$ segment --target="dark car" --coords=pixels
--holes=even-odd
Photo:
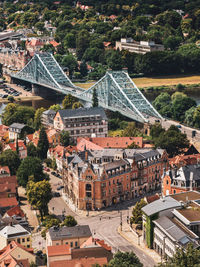
[[[60,197],[60,193],[58,192],[52,192],[52,196],[55,197]]]
[[[56,176],[56,172],[52,171],[51,174],[52,175]]]
[[[60,190],[64,188],[64,186],[60,186],[56,188],[58,189],[56,190]]]

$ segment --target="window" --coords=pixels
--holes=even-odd
[[[73,247],[73,242],[70,242],[70,246]]]
[[[68,242],[65,242],[66,245],[68,245]]]
[[[168,179],[166,182],[167,186],[169,183]]]
[[[71,133],[71,135],[74,135],[74,130],[72,130]]]
[[[20,238],[18,238],[17,241],[20,245]]]
[[[174,195],[176,192],[176,190],[174,190]]]
[[[80,130],[76,130],[76,133],[79,134],[80,132]]]
[[[58,244],[60,243],[56,243],[56,246],[60,245]]]
[[[103,132],[103,128],[101,128],[100,127],[99,132]]]
[[[30,248],[30,245],[27,245],[27,248]]]
[[[91,192],[86,192],[86,196],[89,197],[91,197]]]
[[[95,133],[95,129],[93,129],[93,133]]]
[[[86,184],[86,191],[91,191],[91,184]]]
[[[78,242],[76,241],[75,243],[75,247],[78,247]]]
[[[30,238],[27,238],[28,243],[30,240]]]
[[[90,133],[90,129],[87,129],[87,133]]]

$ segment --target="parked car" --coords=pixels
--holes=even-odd
[[[60,197],[60,193],[58,192],[52,192],[52,196],[55,197]]]
[[[58,189],[56,190],[60,190],[64,188],[64,186],[60,186],[56,188]]]
[[[52,171],[51,174],[52,175],[56,176],[56,172]]]

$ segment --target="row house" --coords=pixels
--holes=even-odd
[[[92,108],[82,108],[71,110],[67,109],[63,110],[59,110],[56,114],[54,118],[54,129],[60,131],[64,130],[69,132],[71,140],[75,142],[76,142],[77,138],[80,137],[89,137],[93,136],[100,137],[106,137],[108,133],[108,121],[107,117],[103,108],[99,107],[96,107]]]
[[[161,177],[163,173],[163,169],[167,167],[167,153],[163,150],[137,149],[103,149],[105,150],[89,151],[85,150],[68,156],[65,162],[65,167],[63,180],[64,186],[64,192],[73,202],[79,209],[90,210],[100,209],[111,205],[121,201],[133,198],[159,188],[161,183]]]
[[[8,69],[15,70],[21,70],[27,63],[30,59],[30,55],[25,51],[19,50],[13,50],[9,48],[1,48],[0,51],[0,62],[3,66],[4,67]]]
[[[19,140],[17,141],[18,143],[18,151],[20,159],[23,159],[27,157],[27,149],[26,145],[25,145],[23,140]],[[10,150],[15,151],[16,151],[16,145],[17,145],[15,141],[14,143],[10,143],[5,146],[4,150],[12,149]]]

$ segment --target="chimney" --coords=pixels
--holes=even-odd
[[[190,172],[190,191],[194,190],[193,189],[193,172]]]

